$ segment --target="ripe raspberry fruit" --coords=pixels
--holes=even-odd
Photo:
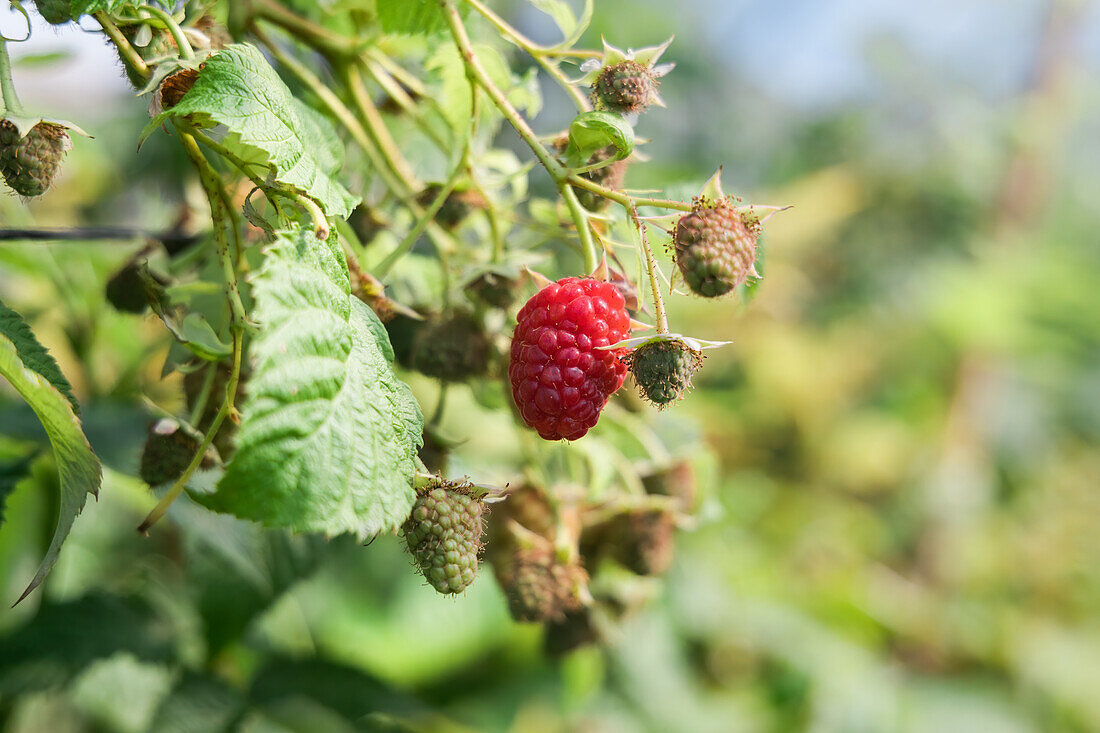
[[[556,556],[552,547],[548,544],[518,550],[509,558],[495,567],[497,578],[504,590],[510,613],[519,622],[543,622],[563,619],[567,613],[578,611],[583,605],[581,595],[587,587],[588,576],[583,567],[576,563],[561,562]]]
[[[629,336],[629,318],[622,295],[609,283],[587,278],[569,277],[547,285],[530,299],[519,312],[512,342],[509,374],[513,397],[525,422],[547,440],[575,440],[584,436],[596,423],[608,397],[622,386],[627,367],[619,358],[625,350],[600,350]]]
[[[659,88],[659,78],[652,68],[629,59],[603,68],[592,87],[591,97],[594,104],[599,108],[626,114],[642,112],[651,104]]]
[[[704,297],[718,297],[731,291],[756,272],[754,267],[759,227],[747,225],[739,212],[725,198],[712,202],[705,199],[697,199],[692,211],[678,219],[673,238],[677,265],[691,290]]]
[[[431,319],[418,330],[414,338],[411,357],[413,367],[425,375],[445,381],[462,381],[485,374],[488,368],[490,344],[488,338],[477,321],[470,314],[456,313],[450,316]]]
[[[22,137],[18,128],[10,120],[0,120],[0,173],[11,188],[22,196],[31,197],[42,195],[48,190],[59,168],[64,155],[71,147],[71,140],[64,126],[44,121],[38,123]]]
[[[445,594],[461,593],[474,579],[477,571],[483,531],[483,503],[465,485],[445,482],[442,486],[435,487],[419,494],[403,529],[407,544],[421,573],[438,592]]]
[[[674,339],[660,339],[646,342],[634,349],[627,359],[630,371],[644,396],[656,405],[663,407],[680,398],[683,392],[691,387],[691,378],[701,365],[701,355],[682,341]]]
[[[44,20],[53,25],[59,25],[72,21],[71,0],[35,0],[35,5],[38,12]]]

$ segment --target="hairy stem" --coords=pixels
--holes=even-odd
[[[100,25],[105,33],[118,49],[122,59],[133,71],[141,77],[147,79],[150,75],[150,70],[144,60],[107,14],[101,11],[92,15]]]

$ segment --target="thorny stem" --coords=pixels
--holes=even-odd
[[[166,26],[176,44],[179,55],[182,59],[191,60],[195,58],[194,52],[182,29],[171,15],[162,9],[153,5],[146,4],[139,6],[139,9],[151,14]]]
[[[573,56],[574,54],[558,53],[537,44],[509,24],[479,0],[464,0],[496,28],[499,32],[512,41],[532,57],[549,75],[553,77],[572,98],[580,112],[591,110],[591,105],[583,93],[569,80],[556,63],[549,59],[558,56]],[[596,52],[597,57],[602,55]]]
[[[17,96],[11,72],[11,64],[7,49],[7,42],[0,37],[0,92],[2,92],[3,107],[10,113],[17,116],[25,113]]]
[[[232,365],[226,388],[226,395],[218,412],[214,417],[197,450],[191,461],[154,508],[137,528],[138,532],[145,534],[167,511],[171,505],[182,493],[188,481],[201,464],[220,427],[226,416],[232,413],[240,374],[243,335],[241,329],[234,329],[232,333],[233,342],[232,349]]]
[[[129,65],[131,69],[141,77],[146,78],[150,77],[150,70],[144,60],[125,36],[105,12],[99,11],[92,15],[118,49],[121,56],[125,63]]]
[[[657,322],[657,334],[667,334],[669,330],[667,316],[657,277],[655,259],[649,244],[645,226],[639,219],[636,207],[632,205],[627,209],[638,235],[645,259],[647,272],[655,307]]]

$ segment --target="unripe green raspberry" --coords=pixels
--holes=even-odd
[[[704,297],[718,297],[731,291],[755,273],[756,250],[758,229],[747,225],[738,211],[725,200],[710,202],[701,199],[696,201],[693,211],[682,216],[677,223],[673,239],[677,264],[685,280],[692,291]]]
[[[650,105],[657,91],[659,84],[658,78],[651,68],[631,60],[626,60],[603,69],[593,86],[591,94],[592,100],[597,107],[626,114],[642,112]]]
[[[433,318],[416,332],[413,345],[412,364],[415,369],[426,375],[445,381],[462,381],[485,374],[488,368],[490,343],[479,323],[469,314],[457,313],[447,317]]]
[[[562,562],[556,556],[552,546],[540,546],[516,550],[512,556],[495,567],[498,580],[504,590],[510,613],[519,622],[543,622],[563,619],[566,613],[579,610],[584,605],[580,595],[587,587],[588,575],[580,564]]]
[[[670,339],[662,339],[646,342],[639,346],[626,358],[631,372],[643,395],[654,404],[663,407],[680,398],[684,391],[691,387],[691,378],[701,365],[701,355],[682,341]]]
[[[444,594],[461,593],[474,579],[477,571],[483,531],[483,503],[461,485],[445,483],[419,494],[404,525],[405,539],[420,572],[437,591]]]
[[[64,154],[71,146],[71,141],[64,126],[48,122],[39,122],[21,138],[18,128],[8,120],[0,120],[0,172],[9,186],[20,195],[28,197],[39,196],[47,191],[57,173]]]
[[[467,292],[483,303],[494,308],[507,309],[515,299],[518,280],[496,272],[484,272],[470,282],[466,287]]]
[[[47,22],[53,25],[60,25],[72,21],[72,13],[70,0],[35,0],[35,5],[38,12]]]

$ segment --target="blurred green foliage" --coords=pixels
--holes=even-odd
[[[1073,133],[1046,144],[1018,135],[1038,102],[1062,129],[1075,131],[1095,108],[1095,82],[1081,80],[1053,100],[1041,85],[988,109],[975,109],[968,91],[948,86],[887,87],[879,99],[811,115],[771,98],[766,88],[719,65],[698,32],[700,7],[599,0],[590,45],[604,32],[622,45],[654,43],[676,23],[675,70],[661,89],[671,108],[643,129],[655,162],[630,169],[627,186],[698,189],[685,175],[724,162],[726,186],[752,200],[796,205],[767,228],[767,275],[750,306],[672,297],[672,329],[735,344],[709,353],[693,394],[657,422],[669,434],[685,430],[684,415],[698,419],[720,462],[720,476],[698,529],[679,534],[675,565],[656,603],[628,621],[612,644],[554,660],[543,655],[539,630],[511,623],[497,586],[483,576],[458,600],[436,596],[409,568],[398,538],[381,537],[368,547],[271,532],[181,502],[149,538],[132,531],[153,502],[145,485],[132,478],[149,414],[140,394],[169,407],[181,400],[178,378],[158,379],[167,345],[159,323],[113,312],[101,299],[103,283],[131,252],[108,243],[0,244],[0,288],[61,362],[81,400],[90,439],[108,469],[99,501],[84,511],[43,594],[0,614],[0,725],[5,731],[430,730],[566,731],[1087,731],[1100,729],[1100,259],[1094,199],[1100,184],[1076,167]],[[138,157],[125,152],[143,124],[139,104],[122,107],[95,143],[79,141],[58,191],[29,207],[0,198],[3,224],[165,222],[173,216],[183,164],[173,148],[154,137]],[[3,392],[0,403],[0,598],[16,598],[51,535],[56,476],[29,413]],[[508,458],[493,436],[498,416],[480,409],[469,391],[458,390],[444,429],[470,439],[456,450],[460,468],[490,473]]]

